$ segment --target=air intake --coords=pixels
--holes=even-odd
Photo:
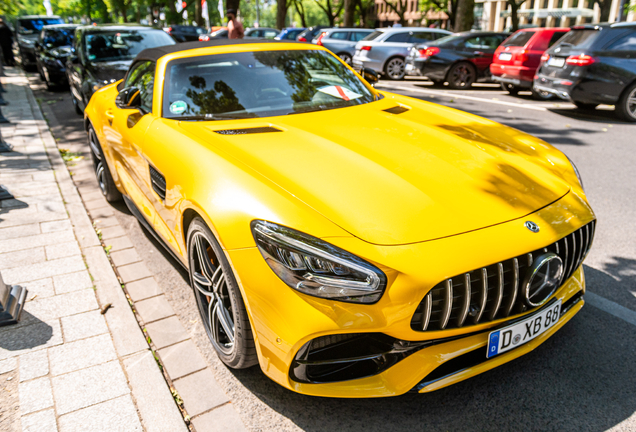
[[[213,131],[218,134],[227,135],[233,135],[254,134],[266,133],[277,132],[282,132],[281,130],[273,127],[255,127],[253,128],[233,129],[219,130]]]
[[[382,111],[384,111],[393,114],[400,114],[410,110],[411,109],[401,106],[396,106],[391,108],[389,108]]]

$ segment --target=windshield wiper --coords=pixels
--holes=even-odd
[[[230,120],[242,119],[253,118],[259,117],[253,113],[245,113],[243,114],[238,114],[226,115],[222,114],[212,115],[194,115],[175,117],[170,117],[170,119],[179,120],[196,120],[207,121]]]

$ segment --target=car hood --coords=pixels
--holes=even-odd
[[[364,105],[320,112],[228,122],[180,122],[180,126],[201,137],[203,141],[254,169],[351,234],[368,242],[381,245],[393,245],[420,242],[467,232],[523,217],[557,200],[569,191],[569,185],[563,178],[565,156],[547,143],[516,130],[473,115],[429,103],[389,94],[382,100]],[[271,127],[282,131],[273,133],[218,134],[214,131],[253,127]]]
[[[118,60],[120,61],[96,62],[92,62],[88,63],[87,68],[95,79],[99,81],[103,81],[120,80],[125,76],[133,60]]]

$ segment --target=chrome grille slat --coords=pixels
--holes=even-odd
[[[445,285],[445,297],[444,308],[441,320],[440,321],[440,329],[443,330],[445,329],[448,323],[451,313],[452,309],[453,297],[452,295],[453,289],[452,279],[447,279]]]
[[[564,283],[584,261],[592,245],[595,231],[595,220],[551,244],[528,253],[497,263],[448,278],[434,287],[424,296],[411,321],[413,330],[420,331],[444,330],[454,328],[461,328],[521,313],[534,309],[527,307],[520,293],[521,285],[528,270],[536,259],[546,251],[555,253],[562,259],[564,266]]]

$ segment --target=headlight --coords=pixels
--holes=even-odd
[[[566,155],[566,156],[570,163],[577,177],[582,189],[584,189],[584,185],[579,171],[578,169],[572,160]]]
[[[257,246],[270,268],[290,287],[308,295],[348,302],[369,304],[379,301],[386,286],[386,277],[383,272],[371,264],[352,254],[322,240],[289,228],[268,222],[255,220],[251,225],[253,235]]]

